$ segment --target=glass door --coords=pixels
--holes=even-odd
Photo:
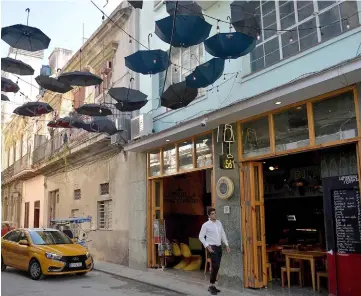
[[[164,219],[163,214],[163,180],[161,179],[156,179],[151,181],[151,219],[150,224],[151,222],[150,229],[152,234],[151,239],[151,257],[150,266],[152,267],[158,265],[157,246],[154,240],[154,224],[155,220],[162,220]]]

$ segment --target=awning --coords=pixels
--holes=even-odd
[[[247,98],[194,119],[185,122],[155,134],[153,134],[139,140],[131,142],[124,147],[124,151],[139,152],[144,152],[167,144],[166,140],[173,142],[215,129],[221,124],[232,123],[255,115],[274,110],[280,107],[274,103],[278,101],[287,102],[287,105],[299,102],[339,89],[344,88],[347,80],[348,85],[352,85],[361,81],[361,56],[348,60],[313,74],[308,75],[255,96]],[[202,121],[207,120],[206,126],[202,126]]]

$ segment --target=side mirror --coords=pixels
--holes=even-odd
[[[29,246],[29,242],[26,240],[20,240],[19,243],[19,245],[25,246]]]

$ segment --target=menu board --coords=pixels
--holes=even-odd
[[[336,247],[338,253],[361,253],[361,213],[360,194],[358,189],[350,188],[346,189],[336,189],[332,190],[332,198],[333,202],[335,225]]]

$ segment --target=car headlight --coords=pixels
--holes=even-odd
[[[86,256],[87,259],[91,257],[90,253],[88,252],[87,251]]]
[[[46,258],[48,259],[60,261],[62,258],[62,257],[63,256],[52,253],[45,253]]]

